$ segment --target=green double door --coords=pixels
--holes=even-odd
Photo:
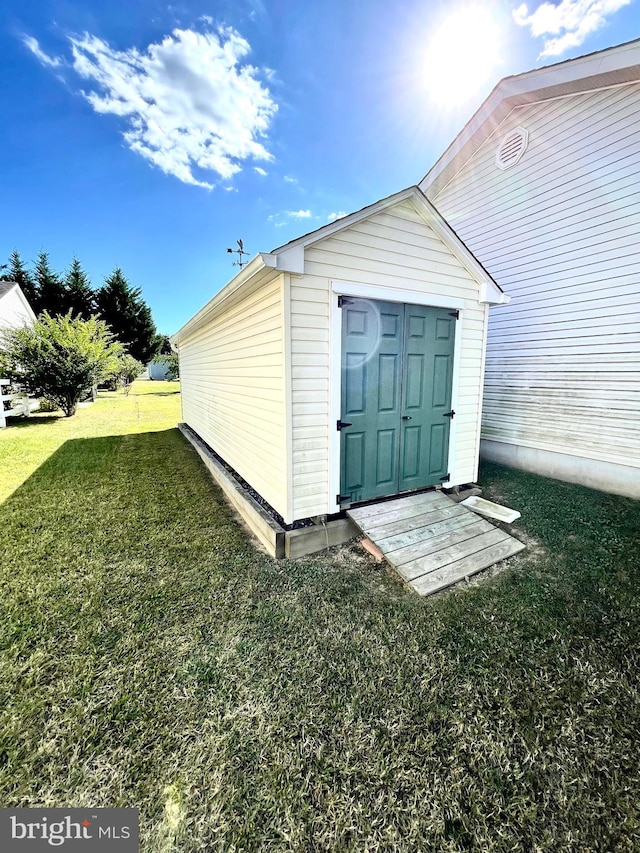
[[[341,419],[337,426],[341,432],[341,503],[356,502],[439,484],[446,478],[451,420],[451,400],[456,313],[446,309],[352,298],[342,298],[342,368]]]

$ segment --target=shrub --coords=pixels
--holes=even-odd
[[[54,318],[44,311],[32,327],[4,330],[0,337],[0,372],[31,396],[44,397],[63,410],[67,417],[74,415],[79,401],[85,391],[116,371],[119,360],[123,354],[123,347],[116,342],[105,323],[94,317],[84,320],[69,315]]]

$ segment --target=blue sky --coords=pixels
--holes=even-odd
[[[1,116],[0,149],[0,261],[16,248],[30,262],[41,248],[49,252],[54,266],[62,271],[77,254],[96,287],[117,264],[144,294],[160,331],[172,334],[236,273],[225,250],[242,238],[250,255],[271,249],[335,218],[419,181],[500,78],[640,37],[640,0],[563,0],[559,4],[497,0],[489,2],[390,0],[239,0],[172,2],[117,0],[5,0],[0,11]]]

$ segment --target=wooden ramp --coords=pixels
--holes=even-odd
[[[388,561],[411,586],[415,591],[424,596],[438,591],[523,550],[525,546],[520,542],[439,491],[432,491],[404,497],[385,502],[348,510],[347,514],[369,539],[375,543]]]

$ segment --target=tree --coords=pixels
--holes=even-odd
[[[153,358],[152,363],[156,363],[162,365],[166,372],[166,378],[169,382],[179,377],[179,361],[178,354],[172,351],[167,354],[161,352]]]
[[[145,365],[138,361],[128,354],[124,353],[118,361],[115,377],[118,382],[123,386],[125,395],[128,395],[131,383],[144,371]]]
[[[96,307],[99,315],[110,328],[112,332],[133,358],[145,364],[149,363],[158,350],[159,346],[157,331],[149,308],[141,297],[141,291],[132,287],[124,276],[120,268],[115,268],[112,274],[106,279],[104,285],[95,293]]]
[[[53,316],[61,316],[66,314],[68,309],[66,288],[60,276],[51,269],[48,254],[42,250],[38,256],[35,267],[35,276],[37,292],[36,306],[32,306],[36,314],[46,312]]]
[[[115,372],[123,352],[122,346],[114,340],[105,323],[95,318],[84,320],[67,315],[63,317],[53,317],[44,311],[33,326],[4,330],[0,339],[0,371],[14,384],[33,396],[44,397],[62,409],[67,417],[73,416],[83,392]]]
[[[36,285],[33,277],[30,272],[26,269],[18,251],[14,250],[11,254],[9,259],[8,270],[2,277],[2,279],[17,282],[35,313],[37,309],[37,305],[39,301]]]
[[[91,286],[89,278],[82,268],[78,259],[74,257],[66,274],[64,283],[66,292],[65,297],[67,305],[67,309],[72,311],[74,315],[87,319],[95,313],[95,296]]]

